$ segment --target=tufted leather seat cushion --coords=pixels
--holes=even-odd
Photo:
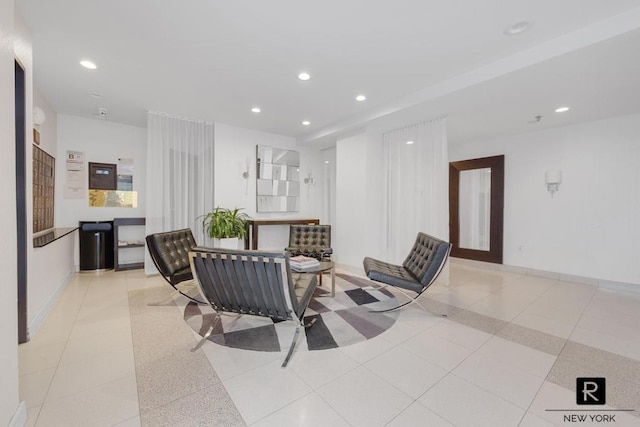
[[[290,225],[290,232],[289,245],[285,250],[292,256],[302,255],[321,259],[324,257],[328,257],[332,254],[331,241],[331,225]]]
[[[192,275],[190,267],[188,254],[190,250],[196,246],[196,243],[190,228],[172,231],[152,234],[146,237],[146,241],[151,255],[154,259],[162,275],[168,278],[171,284],[177,284],[183,281],[192,279]]]
[[[363,261],[366,274],[372,280],[385,283],[387,284],[416,292],[420,292],[422,289],[422,285],[414,278],[412,274],[401,266],[391,264],[371,258],[367,257]]]
[[[419,233],[411,251],[401,266],[392,264],[366,257],[363,262],[366,274],[370,279],[416,292],[422,292],[424,288],[429,286],[448,256],[450,245],[449,243],[423,233]]]

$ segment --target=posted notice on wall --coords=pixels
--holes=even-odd
[[[117,190],[122,191],[133,191],[133,182],[134,160],[130,158],[119,158],[117,166]]]
[[[77,151],[67,151],[66,160],[66,172],[64,191],[64,199],[79,199],[86,198],[87,196],[85,184],[85,170],[84,153]]]

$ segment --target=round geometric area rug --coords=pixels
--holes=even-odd
[[[382,313],[369,313],[370,309],[383,309],[397,305],[394,295],[387,290],[361,289],[373,285],[369,280],[344,274],[336,274],[336,288],[335,297],[330,296],[331,281],[329,275],[325,275],[322,286],[317,286],[312,299],[305,313],[304,324],[308,324],[316,319],[310,327],[304,328],[307,340],[299,339],[298,348],[306,346],[308,350],[321,350],[351,345],[375,337],[390,328],[398,318],[398,312]],[[295,323],[290,321],[274,321],[268,318],[248,315],[223,314],[209,340],[220,345],[236,348],[261,351],[280,351],[289,349],[295,328]],[[211,307],[190,302],[184,306],[184,320],[199,335],[204,336],[215,316],[215,312]]]

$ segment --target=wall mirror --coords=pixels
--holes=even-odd
[[[257,207],[257,212],[294,212],[299,211],[300,179],[300,152],[267,146],[257,145],[256,149],[257,167],[256,199]]]
[[[451,162],[449,168],[450,232],[450,239],[453,246],[451,255],[457,257],[502,264],[503,252],[503,218],[504,196],[504,156],[489,157],[455,162]]]

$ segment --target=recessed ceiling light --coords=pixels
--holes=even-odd
[[[87,60],[83,60],[79,62],[82,66],[88,69],[94,70],[98,68],[97,67],[96,64],[91,61]]]
[[[406,142],[407,145],[411,145],[414,144],[414,141],[410,140]]]
[[[560,107],[555,110],[556,113],[560,113],[568,111],[571,108],[567,107]]]
[[[258,107],[254,107],[250,110],[254,113],[260,113],[261,111],[262,110]]]
[[[355,99],[356,99],[356,100],[361,102],[366,100],[367,99],[365,95],[357,95]]]
[[[307,126],[309,126],[311,124],[310,121],[306,120],[304,121],[302,121],[302,125]]]
[[[329,161],[329,160],[325,160],[325,164],[331,163]]]
[[[508,27],[504,30],[504,34],[508,36],[518,35],[527,30],[531,27],[531,23],[526,21],[522,21]]]
[[[299,74],[298,77],[299,80],[305,81],[309,80],[311,76],[307,73],[305,72],[303,72]]]

